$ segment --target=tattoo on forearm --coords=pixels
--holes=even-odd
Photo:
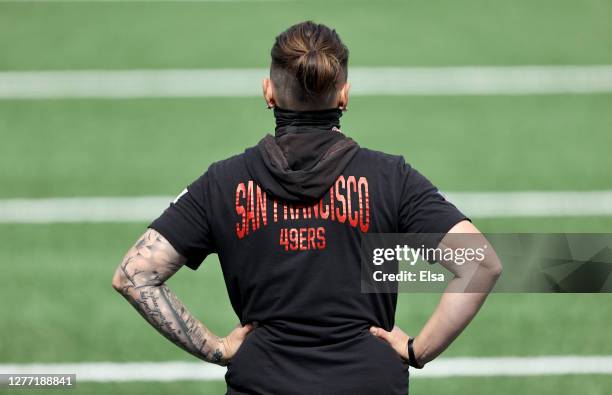
[[[227,363],[219,346],[222,342],[197,319],[192,315],[178,298],[164,283],[170,277],[184,265],[185,259],[177,253],[168,241],[155,230],[149,229],[127,253],[120,267],[123,275],[122,287],[120,291],[123,295],[153,327],[173,343],[201,359],[218,364],[223,364]]]

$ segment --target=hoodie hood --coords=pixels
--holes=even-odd
[[[248,170],[251,176],[268,194],[284,200],[296,202],[313,201],[321,198],[344,170],[359,148],[357,143],[340,132],[339,119],[343,113],[337,109],[317,111],[292,111],[275,108],[274,113],[276,120],[275,136],[267,134],[256,146],[245,150],[245,157]]]

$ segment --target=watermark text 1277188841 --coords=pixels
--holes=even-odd
[[[38,388],[74,388],[76,384],[76,374],[0,374],[0,389]]]

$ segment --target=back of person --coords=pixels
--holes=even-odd
[[[452,229],[478,232],[466,219],[426,178],[405,162],[403,158],[363,148],[340,130],[340,118],[347,107],[349,87],[347,76],[348,50],[333,29],[306,21],[291,27],[276,38],[272,51],[271,77],[263,81],[264,97],[269,108],[274,108],[276,130],[240,155],[215,163],[182,192],[126,255],[112,283],[153,326],[174,343],[203,360],[227,366],[226,383],[230,394],[405,394],[408,390],[408,365],[419,368],[442,352],[474,316],[486,296],[476,295],[460,307],[452,296],[444,298],[422,333],[421,348],[415,351],[416,341],[394,325],[397,293],[366,293],[361,290],[360,244],[365,233],[434,233],[444,235]],[[218,254],[231,304],[241,324],[226,337],[219,338],[197,320],[163,282],[185,265],[195,270],[213,252]],[[484,283],[492,287],[500,271],[496,263],[484,272]],[[462,286],[466,280],[457,269],[452,267],[458,277],[452,281]]]
[[[209,178],[209,193],[218,197],[210,207],[212,214],[210,221],[227,287],[234,310],[243,323],[258,323],[228,366],[227,380],[230,390],[247,393],[317,393],[317,389],[326,388],[330,392],[373,393],[382,388],[394,388],[396,393],[406,393],[407,366],[389,346],[369,333],[369,326],[392,327],[396,299],[394,295],[360,293],[360,234],[367,232],[393,231],[397,225],[394,215],[397,209],[381,192],[390,190],[388,181],[381,170],[400,171],[397,159],[362,149],[346,154],[353,156],[345,168],[336,167],[337,177],[331,184],[325,185],[323,194],[313,193],[312,200],[298,202],[283,199],[280,184],[266,177],[267,165],[255,147],[244,154],[212,166],[204,178]],[[310,131],[300,131],[297,139],[313,138]],[[328,166],[336,166],[342,158],[337,158]],[[210,201],[205,192],[201,202]]]
[[[267,136],[255,147],[247,149],[245,153],[214,164],[151,227],[158,230],[189,258],[186,265],[196,269],[207,253],[218,253],[232,306],[243,324],[256,323],[256,328],[247,338],[228,366],[227,380],[230,390],[248,393],[291,393],[293,389],[326,388],[331,392],[372,393],[388,387],[384,393],[406,393],[408,366],[388,344],[369,334],[371,325],[393,328],[397,295],[360,293],[360,241],[363,233],[417,232],[422,231],[444,233],[463,217],[428,181],[399,157],[361,148],[339,131],[340,110],[329,110],[304,113],[276,109],[277,128],[275,137]],[[285,159],[287,168],[275,167],[275,155]],[[317,156],[308,144],[320,146]],[[299,174],[301,182],[287,182]],[[290,169],[288,163],[301,164]]]

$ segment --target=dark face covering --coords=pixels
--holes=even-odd
[[[359,147],[357,143],[340,132],[340,119],[342,112],[338,109],[315,111],[292,111],[275,108],[274,113],[276,120],[275,136],[267,135],[261,140],[255,149],[247,150],[247,165],[252,176],[266,191],[272,195],[288,201],[310,201],[318,199],[326,192],[353,157]]]

